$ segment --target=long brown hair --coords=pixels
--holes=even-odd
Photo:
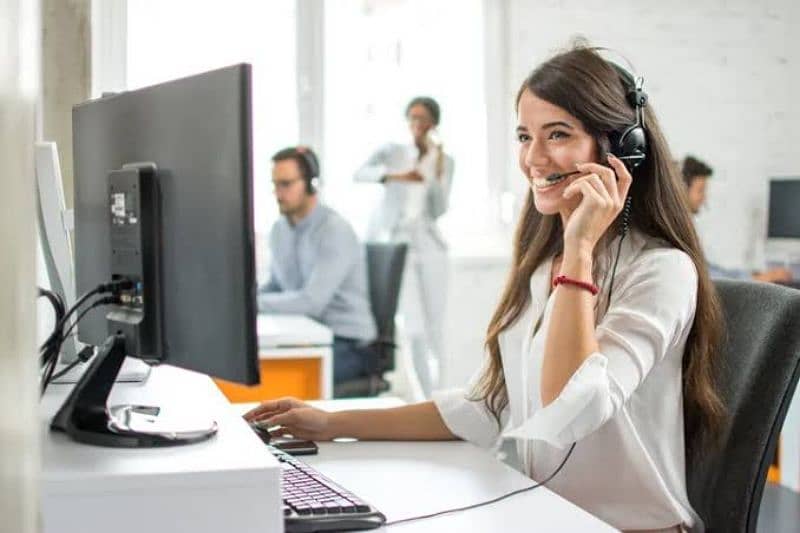
[[[683,358],[683,383],[685,411],[712,435],[716,435],[724,422],[725,412],[716,390],[715,375],[722,330],[722,314],[685,198],[685,191],[652,107],[649,103],[644,109],[648,148],[646,160],[634,171],[630,193],[631,199],[630,226],[646,234],[660,239],[689,255],[698,273],[697,308]],[[534,70],[523,83],[517,95],[516,106],[525,90],[565,110],[579,120],[588,133],[594,137],[602,154],[609,149],[609,133],[621,131],[635,122],[635,111],[626,99],[626,88],[620,74],[593,49],[581,46],[555,56]],[[502,296],[489,324],[485,344],[489,359],[484,372],[472,392],[472,399],[484,402],[500,425],[500,413],[509,405],[498,339],[499,335],[518,319],[530,302],[529,281],[535,269],[549,257],[561,252],[563,245],[562,224],[559,215],[543,215],[536,210],[530,189],[515,236],[512,266]]]

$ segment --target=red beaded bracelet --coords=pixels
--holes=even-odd
[[[558,284],[567,284],[575,286],[589,291],[594,295],[598,294],[599,288],[594,284],[585,282],[570,278],[564,275],[559,275],[554,279],[553,284],[554,289]]]

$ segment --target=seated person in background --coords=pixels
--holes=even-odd
[[[276,197],[282,217],[273,225],[270,235],[271,264],[269,282],[260,288],[258,302],[259,312],[306,315],[330,327],[334,333],[333,360],[335,384],[365,375],[372,353],[370,345],[376,336],[376,327],[370,307],[364,249],[349,223],[329,207],[319,204],[314,182],[319,173],[318,161],[312,150],[305,147],[292,147],[277,152],[272,158],[273,163],[272,178]]]
[[[687,189],[689,206],[693,214],[697,215],[701,207],[706,203],[706,183],[713,173],[713,169],[702,161],[692,156],[686,156],[681,165],[681,170]],[[745,270],[724,268],[709,262],[709,272],[712,278],[745,279],[768,282],[787,282],[792,280],[792,274],[790,270],[782,268],[778,268],[752,273]]]

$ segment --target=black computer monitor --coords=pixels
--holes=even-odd
[[[768,238],[779,238],[800,239],[800,178],[783,178],[770,180],[769,193]]]
[[[153,417],[153,412],[122,411],[91,414],[106,398],[125,355],[176,366],[251,385],[259,382],[256,325],[257,318],[252,189],[251,111],[251,66],[241,64],[153,86],[105,97],[73,107],[75,243],[76,292],[81,295],[104,283],[121,280],[120,303],[87,314],[78,325],[79,340],[102,348],[52,423],[54,429],[65,430],[77,440],[114,446],[149,446],[174,444],[207,438],[214,431],[188,432],[180,438],[168,433],[141,434],[131,425],[121,425],[120,419],[138,414]],[[91,399],[90,409],[80,407]]]

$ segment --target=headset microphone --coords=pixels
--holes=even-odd
[[[547,176],[545,180],[552,183],[573,175],[579,174],[581,172],[576,170],[577,171],[573,171],[565,173],[554,173]]]

